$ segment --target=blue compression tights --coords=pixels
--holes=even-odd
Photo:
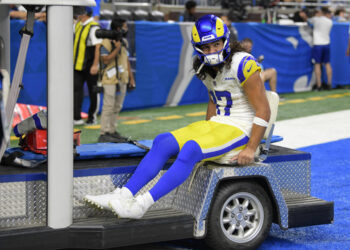
[[[170,133],[159,134],[154,140],[152,147],[148,153],[142,160],[133,175],[124,187],[128,188],[134,196],[138,191],[158,174],[170,157],[176,155],[179,151],[179,146],[174,136]],[[162,176],[156,184],[150,191],[154,201],[156,201],[184,182],[190,174],[195,164],[204,158],[200,146],[194,141],[188,141],[183,146],[176,160],[166,173]]]

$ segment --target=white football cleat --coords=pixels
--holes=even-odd
[[[114,213],[120,218],[125,218],[138,219],[142,218],[149,208],[154,202],[153,198],[149,192],[146,193],[135,198],[126,200],[124,199],[114,199],[110,200],[109,205]]]
[[[111,209],[108,204],[110,200],[115,199],[121,199],[121,198],[125,199],[129,199],[133,198],[133,196],[129,189],[125,188],[117,188],[113,191],[109,193],[100,195],[87,195],[82,199],[88,203],[93,205],[101,209],[105,209],[111,211]]]

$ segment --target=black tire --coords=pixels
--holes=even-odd
[[[269,233],[273,216],[272,206],[269,197],[263,188],[258,184],[254,182],[242,181],[234,181],[221,185],[212,202],[210,210],[207,219],[208,222],[207,229],[206,243],[213,249],[256,249],[265,239]]]

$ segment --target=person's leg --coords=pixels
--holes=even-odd
[[[326,63],[325,65],[326,69],[328,84],[328,86],[331,90],[332,86],[332,68],[330,63]]]
[[[328,90],[332,88],[332,68],[330,62],[330,45],[326,45],[325,47],[324,45],[324,52],[323,61],[325,64],[326,71],[327,77]]]
[[[269,68],[260,73],[262,77],[263,82],[268,81],[270,88],[271,91],[277,92],[276,88],[277,78],[277,70],[276,72],[275,68]]]
[[[209,121],[205,121],[209,128],[209,132],[205,127],[206,134],[201,131],[196,135],[196,130],[192,130],[193,138],[195,138],[184,143],[176,160],[166,173],[162,176],[155,186],[150,191],[151,194],[155,202],[185,181],[190,174],[195,164],[202,160],[211,160],[216,159],[228,152],[244,145],[248,142],[249,138],[239,129],[233,126]],[[172,131],[177,141],[182,141],[177,137],[181,136],[180,131]],[[197,129],[194,126],[193,129]]]
[[[318,90],[320,90],[322,85],[321,78],[321,72],[322,54],[322,46],[316,45],[314,45],[312,49],[312,58],[315,65],[314,67],[316,78],[316,86]]]
[[[127,87],[127,86],[128,85],[120,83],[122,84],[119,84],[119,90],[121,90],[117,93],[116,94],[114,106],[113,110],[113,114],[111,122],[112,128],[111,126],[111,130],[114,131],[110,133],[115,133],[117,125],[116,126],[117,118],[123,106],[124,100],[126,95]]]
[[[113,119],[113,109],[115,101],[115,97],[116,85],[112,84],[106,84],[102,86],[104,90],[103,95],[103,104],[101,118],[101,136],[102,136],[108,133],[111,133],[112,129],[111,126],[111,122]]]
[[[90,101],[90,105],[88,113],[88,122],[92,122],[92,123],[96,122],[96,119],[99,106],[99,93],[96,92],[97,81],[98,79],[98,75],[91,75],[89,72],[87,75],[87,83]]]
[[[179,147],[177,142],[173,135],[169,133],[159,134],[154,140],[151,150],[147,154],[142,160],[134,173],[127,183],[121,188],[118,187],[114,190],[112,192],[100,195],[85,195],[84,198],[85,201],[99,208],[104,209],[111,210],[110,202],[116,200],[117,203],[124,204],[128,200],[132,199],[135,194],[145,185],[155,177],[163,167],[168,159],[172,156],[177,154],[179,150]]]
[[[127,182],[124,187],[130,190],[133,195],[134,195],[145,185],[156,176],[163,167],[168,159],[172,156],[176,155],[179,151],[179,145],[174,136],[170,133],[165,133],[157,136],[154,140],[151,149],[141,161],[131,178]]]
[[[137,196],[133,203],[124,204],[119,200],[114,200],[110,201],[110,205],[114,211],[122,218],[141,218],[151,205],[158,200],[183,183],[188,178],[196,163],[204,159],[209,160],[218,158],[224,154],[239,147],[245,146],[249,139],[241,130],[233,126],[209,121],[201,121],[206,131],[209,126],[209,131],[204,135],[201,130],[196,134],[197,130],[192,130],[193,134],[194,140],[190,140],[184,143],[182,147],[180,143],[181,150],[176,160],[166,173],[164,174],[150,191],[142,195]],[[187,128],[172,132],[172,133],[178,142],[183,141],[181,135],[187,132],[191,132],[191,128],[185,127]],[[196,127],[201,123],[197,123],[192,128]]]
[[[322,84],[321,83],[321,64],[319,63],[315,63],[315,67],[316,83],[317,89],[321,89]]]
[[[74,120],[79,121],[77,120],[81,120],[81,109],[83,98],[83,89],[84,81],[83,72],[74,70]]]

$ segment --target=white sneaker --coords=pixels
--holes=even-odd
[[[132,199],[127,200],[117,199],[113,199],[109,201],[109,206],[111,207],[112,211],[116,213],[116,215],[120,218],[125,218],[138,219],[142,218],[149,208],[154,202],[153,198],[149,192]]]
[[[128,189],[124,187],[125,188],[117,188],[113,191],[109,193],[100,195],[87,195],[82,199],[88,203],[93,205],[101,209],[111,210],[111,209],[108,204],[110,200],[115,199],[121,199],[121,200],[134,198],[133,197],[132,193]]]
[[[74,120],[74,125],[84,125],[85,124],[84,120],[80,119],[81,120]]]

